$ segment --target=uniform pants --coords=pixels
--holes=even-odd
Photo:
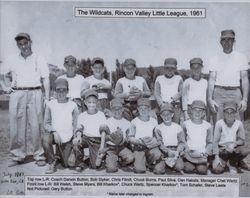
[[[114,172],[118,171],[118,164],[119,158],[120,158],[122,166],[125,166],[130,164],[134,161],[134,157],[132,151],[126,147],[122,146],[123,147],[118,147],[114,148],[114,147],[107,151],[106,156],[105,163],[106,161],[106,168],[107,172]]]
[[[155,165],[161,160],[162,156],[162,154],[158,147],[155,147],[157,148],[142,150],[138,149],[135,149],[133,153],[134,155],[134,172],[139,173],[144,173],[146,170],[146,164],[147,164],[151,167],[153,167],[153,172],[155,169]]]
[[[219,154],[220,160],[222,164],[223,165],[218,165],[217,167],[213,167],[213,172],[218,173],[216,174],[223,173],[227,164],[227,161],[229,161],[229,164],[232,166],[236,167],[240,161],[244,159],[249,153],[250,155],[250,150],[245,146],[238,146],[233,153],[229,153],[229,152],[222,148],[219,148]]]
[[[10,151],[12,160],[20,161],[24,160],[25,157],[31,154],[36,161],[40,160],[44,160],[44,151],[42,147],[41,138],[43,130],[43,101],[41,88],[36,90],[17,90],[10,94],[9,109],[10,133]]]
[[[54,152],[53,145],[56,144],[56,148],[57,154],[61,163],[65,168],[68,167],[68,160],[71,153],[73,147],[72,142],[72,140],[69,141],[60,145],[59,145],[55,143],[54,137],[52,133],[45,132],[43,136],[43,141],[42,141],[46,159],[47,163],[51,164],[57,160],[57,158]]]
[[[98,152],[100,147],[101,139],[100,137],[89,137],[85,135],[83,135],[82,140],[82,144],[80,145],[74,145],[73,147],[75,152],[76,160],[76,166],[77,166],[83,167],[84,165],[83,161],[84,155],[84,148],[89,148],[89,154],[90,164],[90,168],[94,169],[98,168],[96,166],[96,161],[98,154]]]
[[[238,104],[242,100],[242,96],[240,88],[237,88],[232,90],[228,90],[221,87],[216,87],[215,85],[213,96],[213,98],[215,101],[219,106],[217,114],[213,114],[213,120],[215,124],[217,120],[223,119],[223,106],[226,102],[231,101],[233,101]],[[237,118],[243,120],[243,113],[238,113],[237,116]]]

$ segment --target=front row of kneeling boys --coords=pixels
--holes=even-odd
[[[48,101],[45,112],[45,133],[43,137],[43,145],[47,161],[49,165],[46,173],[50,174],[55,172],[57,163],[61,162],[62,166],[69,167],[68,159],[73,152],[75,157],[74,166],[76,171],[81,172],[86,166],[86,159],[84,162],[84,152],[85,148],[89,148],[89,168],[93,169],[97,169],[105,164],[106,172],[117,172],[119,167],[127,166],[132,167],[135,173],[145,173],[147,169],[157,174],[165,174],[166,170],[184,173],[208,174],[208,169],[217,174],[222,173],[228,169],[232,173],[238,173],[243,169],[250,170],[243,160],[250,152],[244,145],[245,139],[245,133],[242,122],[236,119],[237,106],[234,102],[226,103],[224,107],[224,119],[218,121],[213,131],[212,125],[203,119],[206,109],[204,102],[196,100],[191,104],[191,114],[190,119],[184,122],[182,127],[171,120],[174,114],[173,105],[166,103],[160,107],[160,115],[163,121],[160,125],[155,118],[150,117],[151,103],[147,98],[141,98],[137,101],[137,105],[139,116],[134,119],[130,122],[123,117],[123,106],[120,100],[114,98],[110,103],[112,117],[106,119],[104,113],[97,110],[98,93],[93,90],[89,90],[84,93],[84,100],[87,110],[78,116],[78,109],[75,103],[67,98],[68,88],[68,82],[64,79],[58,79],[55,81],[57,100]],[[56,144],[56,148],[57,154],[54,153],[53,144]]]

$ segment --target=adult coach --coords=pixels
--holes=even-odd
[[[211,59],[210,62],[209,86],[208,91],[208,102],[214,115],[214,122],[222,118],[223,118],[223,105],[228,101],[235,101],[238,105],[238,109],[240,114],[240,118],[243,119],[243,113],[247,108],[247,103],[249,90],[248,69],[248,61],[245,55],[242,54],[233,50],[233,46],[235,42],[235,32],[232,30],[222,30],[221,35],[220,42],[223,49],[223,53],[220,53]]]
[[[3,67],[1,69],[1,78],[0,82],[4,91],[10,94],[9,108],[10,128],[10,152],[11,161],[8,166],[14,166],[24,162],[26,156],[32,155],[38,166],[45,165],[44,151],[41,144],[41,136],[43,124],[43,115],[44,97],[41,89],[43,84],[45,92],[45,99],[49,99],[49,71],[47,63],[43,57],[32,52],[32,41],[30,37],[27,33],[19,33],[15,38],[17,46],[20,51],[20,54],[16,54],[10,57],[3,63]],[[4,75],[9,72],[11,72],[12,78],[12,83],[10,88],[5,86]]]

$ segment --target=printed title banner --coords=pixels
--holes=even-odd
[[[74,15],[75,17],[96,18],[206,18],[206,12],[205,8],[169,8],[165,9],[133,8],[100,8],[94,7],[90,8],[86,7],[75,7],[74,10]]]

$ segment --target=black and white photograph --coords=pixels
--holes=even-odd
[[[6,1],[0,0],[0,197],[12,196],[23,197],[82,196],[101,197],[166,197],[171,196],[186,197],[250,197],[250,102],[249,98],[250,62],[250,2],[246,1],[138,1]]]

